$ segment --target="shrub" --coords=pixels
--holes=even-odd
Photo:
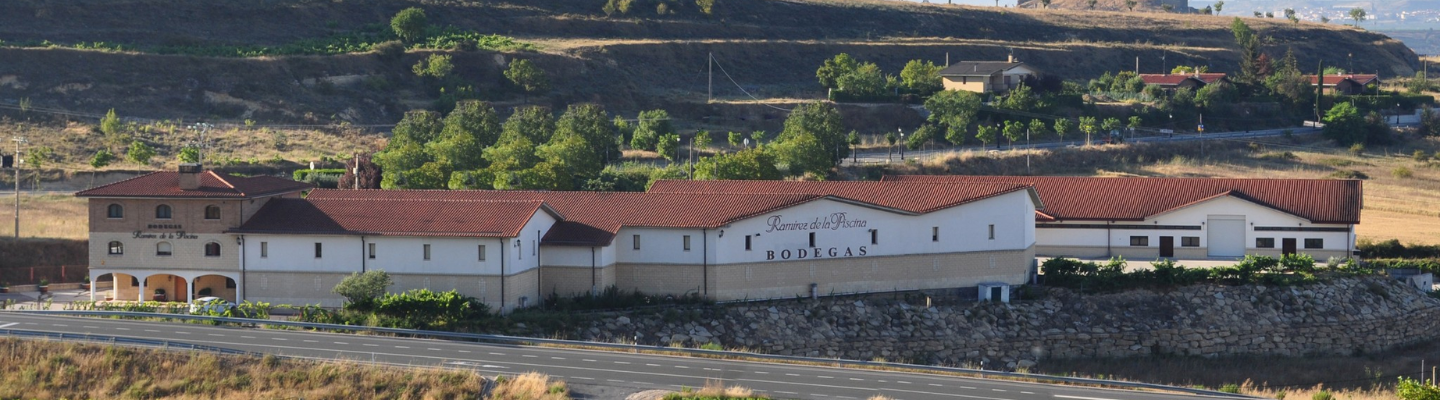
[[[1440,258],[1440,245],[1404,244],[1395,239],[1391,239],[1377,242],[1367,239],[1359,239],[1356,247],[1360,252],[1361,257],[1368,259],[1375,258]]]
[[[299,169],[292,173],[293,180],[298,181],[305,181],[314,175],[342,175],[346,173],[346,169]]]
[[[1325,390],[1322,390],[1312,395],[1312,400],[1334,400],[1334,396],[1330,392]]]
[[[1403,166],[1393,168],[1391,172],[1393,177],[1400,179],[1407,179],[1413,177],[1413,171],[1407,167]]]
[[[346,298],[348,302],[347,307],[366,308],[377,298],[385,294],[386,289],[394,283],[384,270],[372,270],[362,273],[353,273],[345,278],[333,288],[332,292]]]
[[[426,14],[422,9],[411,7],[403,10],[396,14],[392,19],[390,24],[396,36],[408,41],[414,41],[421,38],[428,24]]]
[[[1365,150],[1365,147],[1363,143],[1356,143],[1349,146],[1349,151],[1352,155],[1357,156],[1362,156]]]
[[[1218,391],[1225,393],[1232,393],[1236,394],[1240,393],[1240,385],[1231,383],[1233,384],[1226,384],[1220,387]]]
[[[1369,179],[1368,175],[1362,172],[1355,170],[1339,170],[1327,175],[1328,178],[1337,179]]]
[[[1423,150],[1415,150],[1412,155],[1414,160],[1420,162],[1425,162],[1430,159],[1430,155]]]
[[[1440,400],[1440,386],[1436,386],[1433,382],[1429,384],[1402,376],[1399,380],[1396,390],[1398,397],[1403,400]]]
[[[426,289],[416,289],[398,294],[386,294],[374,300],[374,312],[378,315],[392,318],[383,320],[382,326],[410,329],[426,329],[452,327],[460,323],[477,321],[489,315],[489,310],[487,305],[475,298],[459,294],[457,291],[436,292]]]
[[[406,50],[404,44],[396,39],[375,44],[371,47],[379,59],[386,61],[394,61],[400,59],[404,54]]]

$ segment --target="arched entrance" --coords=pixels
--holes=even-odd
[[[192,283],[193,289],[193,298],[214,297],[220,298],[233,303],[237,301],[236,291],[237,287],[236,280],[227,276],[217,275],[202,275],[194,279]]]
[[[144,279],[137,297],[138,301],[188,302],[190,298],[188,282],[181,276],[169,274],[153,274]]]
[[[123,273],[106,273],[99,275],[92,280],[92,282],[98,282],[108,279],[112,283],[110,291],[99,291],[95,288],[99,285],[92,285],[91,290],[92,300],[123,300],[127,301],[137,299],[139,295],[141,282],[137,276]]]

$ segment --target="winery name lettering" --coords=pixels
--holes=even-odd
[[[860,246],[857,248],[846,247],[814,248],[803,248],[792,251],[788,249],[777,251],[771,250],[766,252],[767,261],[779,259],[783,260],[798,259],[843,258],[847,257],[866,256],[868,252],[867,246]]]
[[[848,219],[846,212],[836,212],[824,217],[817,217],[810,221],[804,221],[784,222],[781,215],[774,215],[768,218],[767,223],[769,227],[766,233],[791,230],[837,230],[843,228],[865,228],[867,224],[867,220]]]
[[[179,230],[183,229],[183,226],[178,224],[148,224],[146,229],[162,229]]]
[[[198,239],[198,235],[189,234],[184,231],[176,231],[172,233],[146,233],[142,231],[133,231],[133,238],[140,239]]]

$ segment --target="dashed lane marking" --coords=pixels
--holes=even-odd
[[[573,377],[573,379],[590,380],[594,380],[594,378],[584,377],[580,377],[576,376],[578,377]]]
[[[363,344],[363,346],[374,347],[379,347],[379,345],[375,344]]]
[[[272,340],[281,341],[286,341],[289,339],[274,337],[276,338],[272,338]]]
[[[406,346],[402,346],[396,345],[395,348],[405,349],[409,349],[411,347]]]
[[[817,376],[818,378],[825,379],[833,379],[833,377],[831,376]]]
[[[1059,398],[1071,399],[1082,400],[1114,400],[1112,399],[1089,397],[1075,396],[1061,395],[1055,394],[1054,397]]]
[[[491,352],[487,354],[501,356],[505,356],[505,354],[503,353]]]
[[[538,358],[538,356],[534,355],[525,354],[521,356],[525,358]]]
[[[208,336],[224,337],[226,335],[220,334],[208,334]]]
[[[661,366],[662,365],[656,364],[651,364],[647,363],[646,366],[657,367]]]
[[[561,357],[556,357],[552,356],[551,359],[558,360],[565,360],[565,358]]]
[[[254,339],[257,337],[251,336],[243,336],[242,334],[241,338],[246,339]]]
[[[627,365],[632,364],[629,362],[616,361],[613,363],[618,364],[622,364]]]
[[[441,349],[437,348],[427,348],[427,350],[434,351],[442,351]]]

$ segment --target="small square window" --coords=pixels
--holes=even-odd
[[[814,232],[810,232],[808,236],[808,246],[812,248],[816,246],[816,233]]]
[[[745,250],[748,251],[752,250],[752,237],[751,235],[747,235],[744,240]]]
[[[1323,243],[1323,239],[1319,238],[1305,238],[1304,241],[1304,249],[1321,249],[1324,247]]]
[[[1255,248],[1275,248],[1275,238],[1256,238],[1256,243]]]
[[[932,227],[932,242],[938,242],[939,228],[937,227]]]
[[[1181,247],[1199,247],[1200,244],[1199,237],[1181,237]]]
[[[429,244],[423,244],[423,260],[427,260],[425,261],[431,260],[431,245]]]
[[[479,245],[478,248],[478,260],[481,261],[486,261],[486,245]]]
[[[322,243],[318,242],[314,243],[314,254],[315,258],[322,258]]]
[[[221,218],[221,210],[218,206],[210,205],[205,208],[204,215],[204,219],[209,220],[217,220]]]
[[[1130,246],[1148,246],[1148,242],[1149,236],[1130,236]]]
[[[640,250],[641,246],[640,235],[636,234],[638,235],[632,235],[633,249],[636,250]]]
[[[683,243],[683,250],[686,251],[690,251],[691,249],[691,236],[689,235],[683,235],[682,239]]]

